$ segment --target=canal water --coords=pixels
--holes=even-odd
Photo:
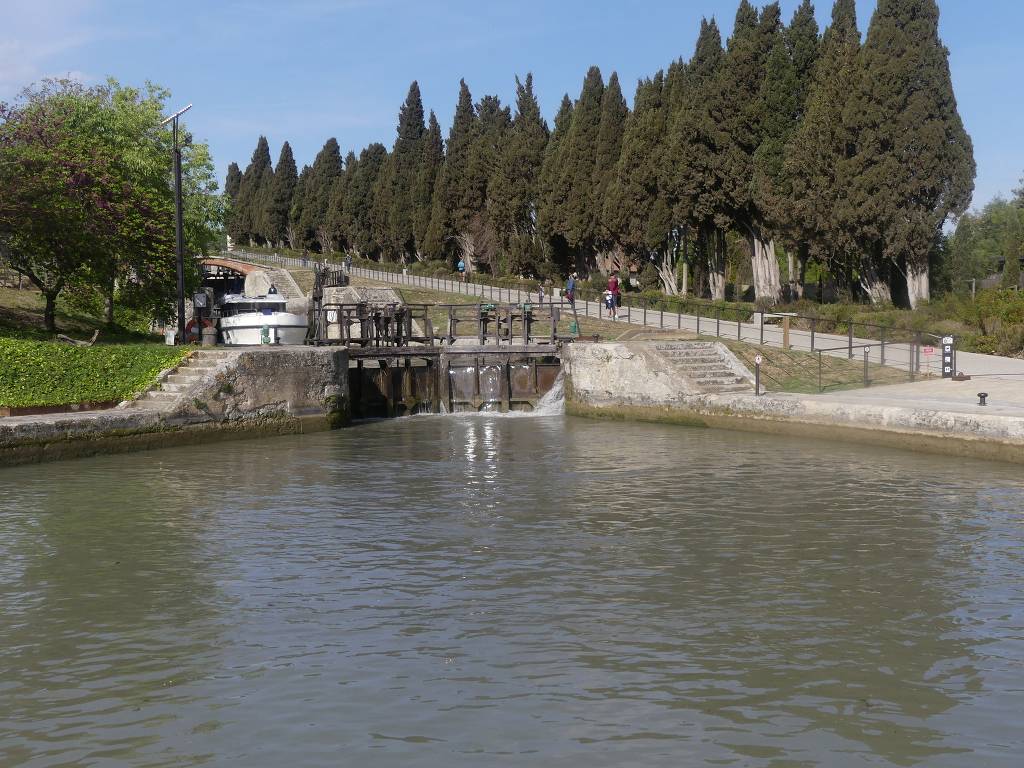
[[[709,764],[747,766],[1018,766],[1024,749],[1019,716],[1024,693],[1024,484],[1018,467],[728,432],[551,417],[428,416],[366,424],[338,432],[126,455],[0,470],[0,766],[669,766]]]

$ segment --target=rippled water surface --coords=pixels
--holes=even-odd
[[[594,422],[562,418],[415,417],[311,436],[250,441],[0,470],[0,764],[34,766],[528,766],[833,765],[1019,766],[1024,749],[1024,482],[1017,467],[941,459],[891,451],[666,426]]]

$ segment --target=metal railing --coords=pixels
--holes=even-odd
[[[896,326],[838,320],[795,313],[781,313],[719,304],[697,299],[676,300],[671,297],[656,300],[623,295],[617,311],[618,320],[652,329],[684,331],[763,346],[853,359],[856,350],[869,349],[869,363],[907,370],[911,377],[941,372],[941,356],[925,340],[940,341],[939,335]],[[352,276],[439,292],[465,295],[510,304],[538,303],[542,295],[536,290],[488,284],[470,274],[458,279],[413,273],[400,265],[375,264],[373,269],[353,264],[347,270]],[[225,256],[284,268],[307,269],[326,260],[294,258],[278,254],[237,250]],[[576,292],[575,310],[581,318],[604,319],[603,303],[597,300],[600,293],[581,285]],[[543,298],[549,301],[555,298],[545,291]],[[680,311],[669,309],[674,302]],[[573,308],[567,301],[563,306]]]

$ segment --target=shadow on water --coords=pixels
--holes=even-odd
[[[675,427],[505,415],[461,415],[371,422],[341,432],[67,463],[67,478],[53,484],[51,466],[10,470],[0,495],[1,667],[0,727],[14,735],[15,757],[48,755],[52,764],[110,757],[145,766],[217,763],[335,765],[340,753],[363,765],[678,765],[682,761],[739,765],[1013,765],[1024,744],[1008,716],[1019,688],[1024,592],[1020,584],[1024,487],[1009,468],[874,449]]]

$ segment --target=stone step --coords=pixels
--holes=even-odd
[[[160,391],[170,393],[179,394],[187,389],[190,385],[190,383],[176,382],[165,381],[161,386]]]
[[[144,398],[153,401],[172,402],[177,399],[176,393],[160,390],[149,390],[145,393]]]
[[[176,373],[168,376],[165,381],[167,383],[183,385],[191,384],[198,380],[201,376],[199,372],[191,371],[187,369],[181,369]]]

